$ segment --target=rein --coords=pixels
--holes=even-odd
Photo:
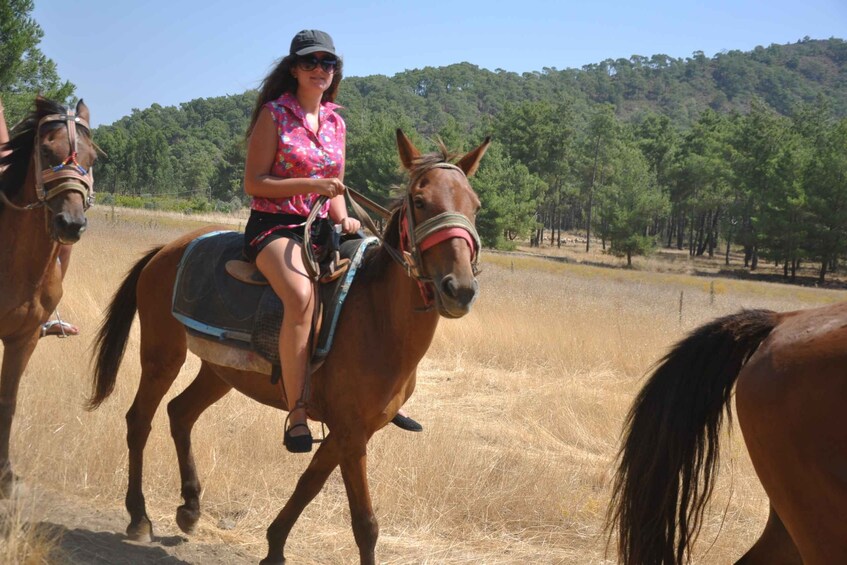
[[[93,203],[94,197],[92,168],[86,169],[77,162],[78,137],[75,124],[79,124],[90,130],[89,124],[83,119],[75,114],[74,110],[68,108],[64,114],[51,114],[41,118],[35,128],[34,147],[36,195],[38,201],[22,206],[11,203],[5,195],[0,193],[3,203],[18,211],[25,211],[44,206],[46,202],[62,193],[69,191],[79,192],[83,198],[83,209],[87,210]],[[64,122],[67,127],[70,151],[68,156],[58,166],[43,168],[39,143],[40,137],[39,133],[42,126],[52,122]],[[51,189],[47,189],[46,185],[57,180],[61,181]]]

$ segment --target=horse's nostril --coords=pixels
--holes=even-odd
[[[458,286],[456,283],[455,277],[452,275],[446,275],[442,280],[442,292],[446,295],[454,299],[458,297]]]
[[[67,213],[60,213],[55,216],[54,221],[54,226],[57,232],[61,234],[65,237],[78,237],[87,229],[87,219],[85,218],[78,219]]]

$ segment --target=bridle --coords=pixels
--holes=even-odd
[[[94,199],[93,180],[93,171],[91,166],[87,170],[77,162],[78,138],[76,123],[91,131],[88,122],[76,115],[72,109],[68,108],[64,114],[53,114],[42,117],[36,126],[34,144],[35,168],[35,177],[37,202],[26,205],[22,209],[32,209],[43,206],[50,200],[62,193],[69,191],[79,192],[83,198],[83,209],[87,210],[93,203]],[[70,153],[59,165],[43,168],[40,147],[40,129],[46,124],[53,122],[63,122],[67,125]],[[47,189],[47,184],[57,180],[62,181],[52,188]]]
[[[464,171],[456,165],[441,162],[424,167],[411,178],[406,198],[402,204],[401,219],[399,223],[400,235],[400,250],[402,257],[395,257],[409,276],[423,282],[431,282],[431,279],[424,275],[422,269],[422,252],[450,238],[461,238],[467,242],[471,250],[474,275],[478,274],[478,254],[480,247],[480,239],[475,227],[466,216],[457,212],[446,211],[415,225],[413,210],[414,203],[411,189],[425,173],[436,168],[457,170],[465,177]]]
[[[478,264],[480,245],[480,238],[474,224],[464,215],[457,212],[446,211],[416,225],[413,210],[414,203],[412,189],[422,176],[433,169],[445,169],[458,171],[466,178],[465,172],[458,166],[444,162],[439,162],[420,167],[410,179],[406,197],[401,205],[400,216],[398,223],[399,235],[399,250],[387,244],[381,232],[358,202],[360,202],[386,219],[392,216],[390,212],[362,195],[350,187],[346,187],[345,193],[356,216],[364,223],[367,228],[379,238],[385,250],[403,269],[409,277],[416,280],[426,307],[430,308],[433,303],[433,279],[424,272],[422,257],[424,251],[448,239],[461,238],[467,242],[471,250],[471,261],[474,277],[479,273]],[[305,240],[303,248],[305,266],[310,275],[316,278],[318,270],[310,245]],[[306,234],[310,232],[309,227],[327,197],[323,197],[314,204],[306,226]]]

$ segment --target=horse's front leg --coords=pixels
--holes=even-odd
[[[349,446],[341,460],[341,470],[347,493],[351,514],[353,532],[360,554],[360,564],[369,565],[375,564],[375,550],[378,534],[378,524],[373,511],[367,479],[367,439],[363,439]]]
[[[304,509],[320,491],[331,473],[338,466],[340,452],[337,439],[331,432],[321,444],[307,468],[301,476],[291,496],[283,508],[267,530],[268,550],[267,557],[261,561],[261,565],[273,565],[285,563],[284,548],[288,536],[294,524]]]
[[[2,367],[0,371],[0,496],[7,498],[12,496],[17,478],[14,474],[9,457],[11,429],[16,409],[16,401],[21,377],[30,358],[38,342],[38,335],[36,334],[29,338],[12,340],[4,340],[4,349]]]

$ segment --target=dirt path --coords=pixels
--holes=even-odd
[[[70,498],[60,493],[40,488],[28,487],[11,501],[0,501],[0,522],[5,526],[15,522],[28,526],[49,539],[58,539],[58,547],[52,555],[55,563],[63,565],[125,565],[156,564],[173,565],[182,564],[227,565],[256,564],[262,556],[252,555],[231,544],[203,542],[202,535],[189,538],[178,531],[163,531],[159,528],[152,543],[137,543],[128,540],[122,531],[115,531],[116,526],[124,525],[127,521],[126,513],[121,509],[100,509],[83,499]]]

